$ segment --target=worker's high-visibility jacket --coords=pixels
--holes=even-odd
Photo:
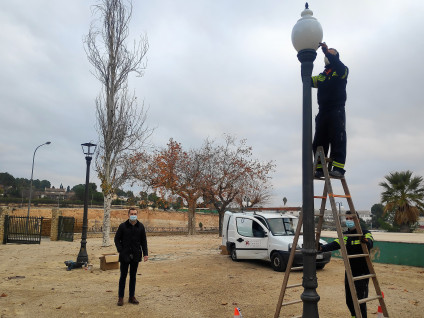
[[[339,54],[333,55],[327,52],[326,56],[331,64],[326,66],[324,71],[318,75],[311,77],[311,87],[318,88],[317,97],[320,112],[330,111],[345,106],[347,96],[346,92],[347,78],[350,70],[340,61]]]
[[[368,266],[367,266],[365,257],[358,257],[349,259],[353,276],[357,276],[362,275],[369,274]],[[348,255],[363,254],[360,237],[352,237],[344,236],[344,240],[346,247]],[[338,238],[332,242],[321,247],[323,252],[336,250],[340,249],[340,243]],[[368,250],[370,250],[373,246],[373,238],[371,233],[367,230],[362,230],[366,243]],[[357,234],[356,228],[351,231],[342,232],[344,234]]]

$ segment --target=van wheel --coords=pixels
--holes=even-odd
[[[238,261],[237,256],[235,245],[231,250],[231,259],[236,262]]]
[[[327,264],[317,264],[316,267],[316,269],[322,270],[325,266]]]
[[[274,271],[282,272],[286,270],[286,267],[287,265],[284,260],[282,255],[279,253],[273,253],[271,257],[271,264]]]

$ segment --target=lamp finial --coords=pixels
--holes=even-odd
[[[305,4],[305,9],[309,9],[309,6],[307,1]]]

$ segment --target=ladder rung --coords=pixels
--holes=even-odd
[[[314,216],[318,216],[321,217],[325,215],[323,214],[319,214],[321,213],[317,214],[314,214]]]
[[[342,216],[351,216],[352,218],[356,218],[357,217],[356,214],[345,214],[341,213],[337,215],[341,217]]]
[[[285,306],[294,304],[302,302],[302,300],[300,299],[298,300],[290,301],[282,304],[282,306]]]
[[[351,255],[348,255],[349,260],[351,258],[369,257],[368,256],[370,255],[368,254],[355,254]]]
[[[376,275],[374,274],[367,274],[369,275],[365,275],[353,277],[353,279],[354,281],[361,280],[369,278],[376,277]]]
[[[303,266],[299,266],[297,267],[292,267],[291,270],[297,270],[302,269],[303,271]]]
[[[298,283],[300,284],[295,284],[286,286],[286,288],[293,288],[302,286],[302,283]]]
[[[314,196],[314,198],[324,199],[328,198],[325,196]]]
[[[302,315],[298,316],[291,317],[294,318],[302,318],[304,316]]]
[[[331,197],[347,198],[351,198],[351,196],[349,195],[340,195],[329,193],[328,196]]]
[[[375,300],[380,299],[383,297],[378,295],[376,296],[367,298],[359,299],[358,302],[360,304],[371,301]]]

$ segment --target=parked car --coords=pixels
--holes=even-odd
[[[253,259],[270,261],[273,269],[280,272],[285,271],[286,269],[291,249],[293,245],[294,236],[298,218],[295,216],[278,212],[247,212],[237,213],[228,211],[224,214],[222,238],[222,243],[227,249],[233,261],[237,261],[243,259]],[[317,269],[323,269],[331,258],[331,252],[318,252],[316,258],[316,265]],[[303,265],[303,256],[300,251],[295,254],[293,265],[295,267]],[[303,242],[303,237],[299,236],[297,249],[301,250]],[[322,239],[319,243],[326,244]]]

